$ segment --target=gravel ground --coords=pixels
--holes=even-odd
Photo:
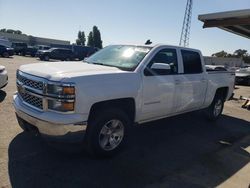
[[[228,187],[247,187],[250,182],[250,169],[249,165],[250,157],[249,153],[250,141],[250,111],[241,108],[242,101],[238,100],[239,96],[241,95],[250,97],[250,87],[244,86],[237,86],[235,93],[235,99],[226,103],[222,118],[215,123],[210,123],[205,120],[200,112],[190,113],[154,122],[139,126],[133,128],[129,137],[128,144],[121,153],[110,159],[97,160],[91,159],[83,152],[64,152],[53,149],[46,144],[39,136],[35,136],[22,132],[17,123],[12,104],[12,94],[16,91],[15,82],[15,72],[18,67],[23,64],[40,62],[39,60],[29,57],[14,56],[13,58],[0,58],[0,64],[6,66],[9,76],[9,84],[0,93],[0,187],[114,187],[213,187],[217,186]]]

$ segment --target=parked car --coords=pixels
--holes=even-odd
[[[220,65],[205,65],[206,69],[208,72],[211,71],[227,71],[227,70],[224,66]]]
[[[10,48],[12,44],[9,40],[8,38],[1,36],[0,37],[0,45],[2,45]]]
[[[45,45],[38,45],[36,46],[37,50],[48,50],[52,47]]]
[[[72,50],[74,54],[74,58],[79,60],[83,60],[84,58],[88,57],[93,54],[99,50],[98,48],[85,46],[73,45],[72,48]]]
[[[236,71],[236,84],[242,84],[240,83],[246,84],[250,86],[250,66],[246,66],[237,70]]]
[[[24,55],[25,57],[28,46],[27,43],[19,42],[14,42],[16,43],[12,43],[12,48],[14,48],[14,50],[15,54],[20,55]]]
[[[36,47],[32,46],[27,46],[27,48],[25,54],[25,55],[29,55],[33,57],[35,57],[37,53],[37,51],[38,51]]]
[[[0,66],[0,89],[4,88],[8,83],[8,76],[7,71],[4,66]]]
[[[42,60],[49,61],[49,59],[53,59],[65,61],[66,59],[67,61],[72,60],[74,59],[74,55],[72,51],[73,50],[68,49],[58,48],[52,48],[48,50],[39,51],[37,55],[38,55],[38,57]]]
[[[40,133],[45,138],[74,142],[80,142],[84,144],[89,152],[96,156],[108,156],[113,155],[120,150],[129,132],[129,127],[135,124],[140,124],[175,115],[202,109],[209,120],[215,121],[220,117],[223,110],[224,102],[232,96],[235,76],[231,71],[218,71],[206,72],[203,56],[199,50],[165,45],[147,46],[119,45],[111,45],[97,52],[83,62],[63,62],[41,63],[22,65],[17,72],[17,85],[18,91],[14,96],[14,105],[19,125],[26,131],[32,130]]]
[[[7,47],[2,45],[0,45],[0,55],[3,57],[9,58],[7,57],[12,56],[14,55],[14,49],[12,48]]]

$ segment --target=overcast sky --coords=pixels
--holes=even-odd
[[[98,26],[101,32],[104,45],[114,44],[129,43],[143,44],[147,39],[151,39],[155,43],[162,43],[174,45],[178,45],[179,41],[186,3],[186,0],[114,0],[42,0],[38,1],[34,0],[0,0],[0,28],[18,29],[29,35],[59,39],[75,42],[76,36],[79,29],[84,30],[87,36],[94,24]],[[240,48],[247,49],[250,53],[250,40],[224,31],[216,28],[206,29],[202,29],[202,22],[198,21],[198,15],[202,14],[241,9],[250,9],[250,0],[194,0],[194,5],[191,30],[190,47],[197,48],[203,51],[204,55],[210,55],[215,52],[222,50],[230,52]]]

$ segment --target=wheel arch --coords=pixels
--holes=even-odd
[[[118,108],[125,112],[128,116],[132,123],[133,122],[135,121],[136,108],[135,105],[135,99],[133,98],[118,98],[120,99],[115,99],[98,102],[92,105],[90,109],[89,118],[88,116],[88,121],[92,119],[96,113],[97,111],[101,111],[102,109],[109,108]]]
[[[222,96],[225,102],[226,100],[228,95],[229,89],[228,87],[221,87],[217,89],[215,95],[215,96],[222,95]]]

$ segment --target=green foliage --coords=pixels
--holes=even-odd
[[[94,47],[94,44],[93,35],[92,31],[91,31],[88,36],[88,41],[87,46]]]
[[[242,57],[243,58],[248,56],[250,55],[246,52],[248,51],[243,49],[239,49],[237,50],[232,54],[237,57]]]
[[[250,65],[250,55],[247,50],[243,49],[237,49],[239,50],[235,50],[233,54],[228,53],[224,51],[225,50],[212,54],[213,57],[228,57],[241,58],[243,59],[245,63],[249,63]]]
[[[97,26],[94,26],[93,29],[93,35],[94,47],[100,48],[100,49],[104,47],[102,45],[101,34]]]
[[[4,29],[0,29],[0,32],[8,33],[15,34],[21,34],[23,33],[19,30],[17,30],[2,28]]]
[[[100,31],[97,26],[93,26],[93,28],[91,32],[89,33],[88,37],[88,41],[87,45],[92,47],[103,48],[102,44],[101,35]]]
[[[6,32],[6,29],[4,28],[0,30],[0,32]]]
[[[224,51],[222,51],[212,54],[213,57],[227,57],[228,55],[228,53],[223,50]]]
[[[76,44],[79,45],[85,46],[86,39],[84,31],[79,31],[78,34],[78,38],[76,40]]]

